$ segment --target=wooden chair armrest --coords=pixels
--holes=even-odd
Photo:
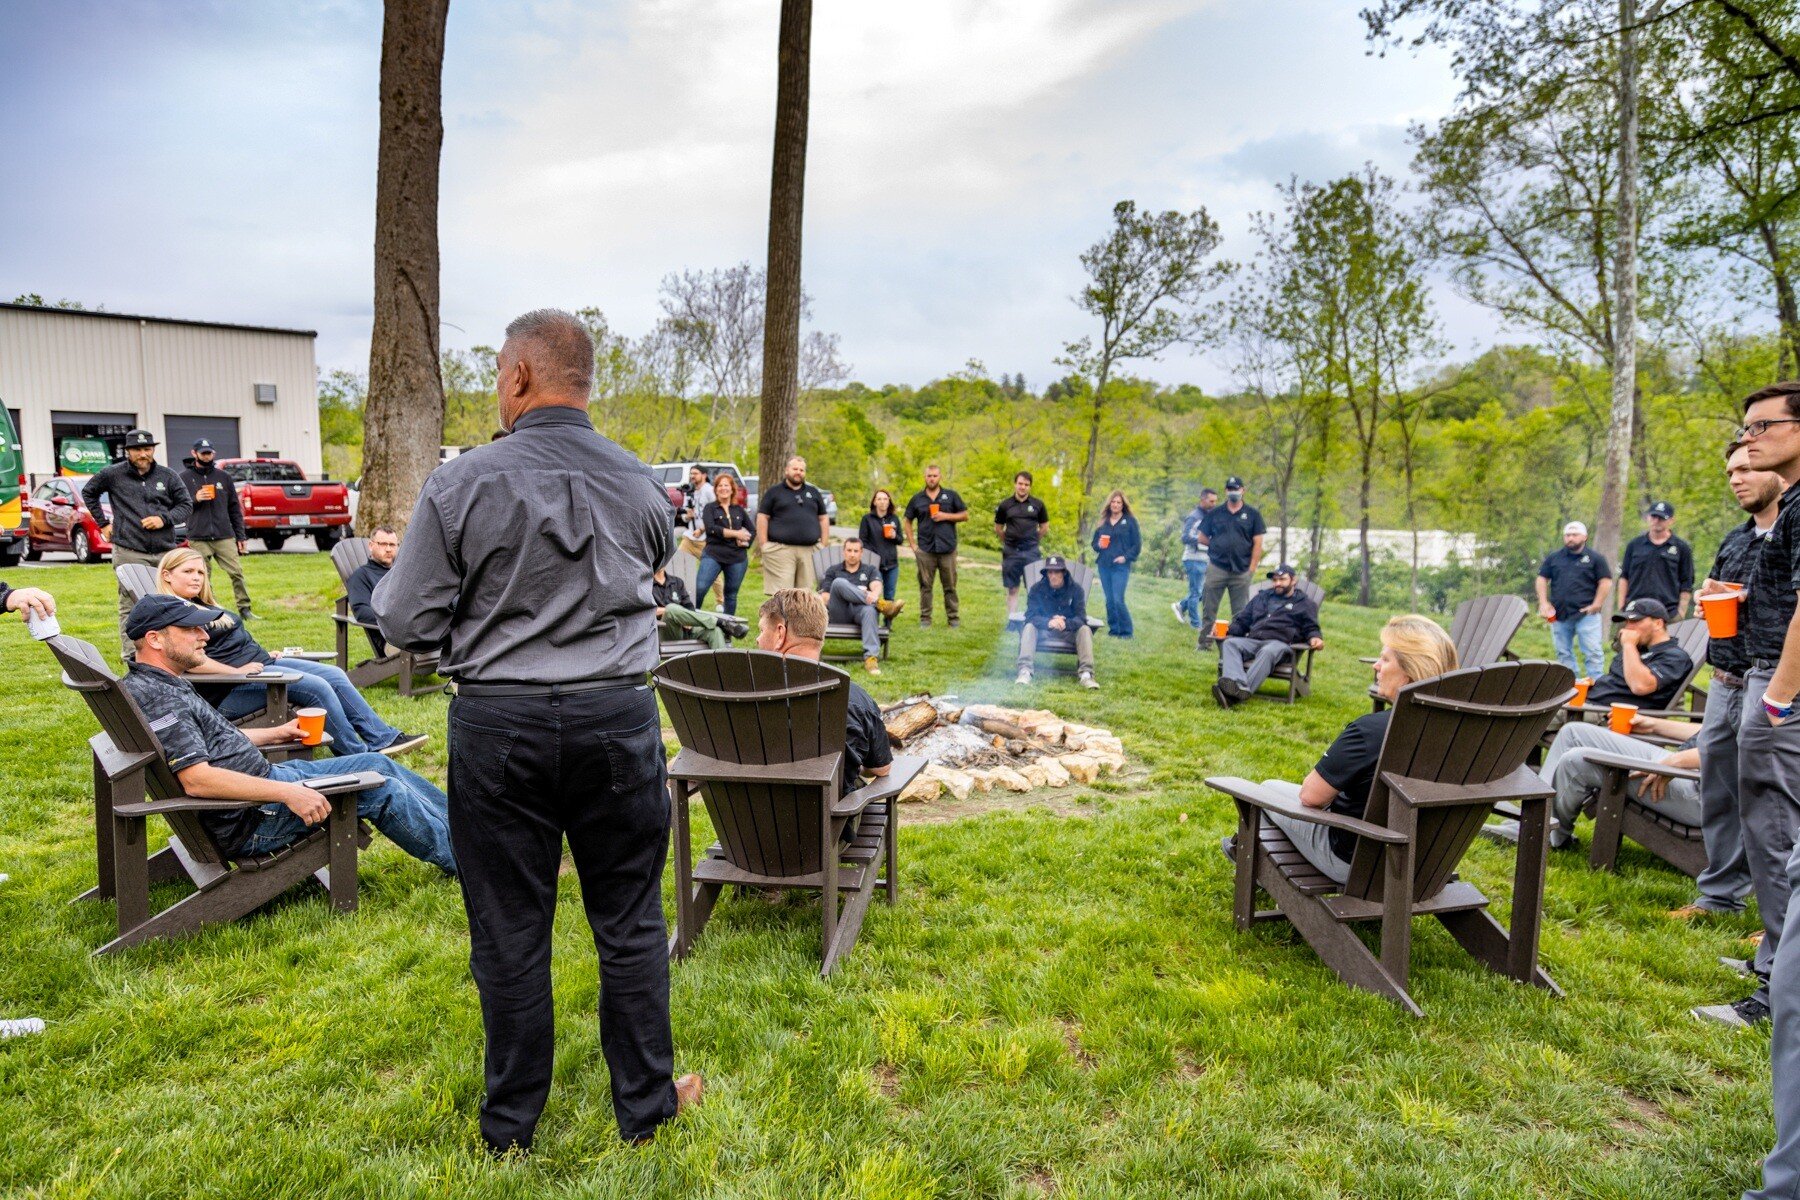
[[[312,744],[296,741],[274,743],[258,747],[266,758],[271,758],[276,755],[289,756],[301,750],[313,751],[328,749],[335,741],[329,733],[322,733],[320,742]]]
[[[183,796],[179,798],[114,805],[112,811],[116,814],[126,816],[146,816],[182,812],[230,812],[258,806],[265,801],[207,799]]]
[[[1698,714],[1686,709],[1655,709],[1639,707],[1638,715],[1647,717],[1676,720],[1693,720]],[[1568,706],[1571,711],[1579,713],[1585,717],[1607,717],[1610,713],[1610,704],[1603,705],[1585,704],[1580,706]]]
[[[764,764],[745,764],[714,759],[684,747],[668,765],[668,775],[672,778],[696,783],[713,782],[748,782],[799,785],[828,785],[837,778],[842,756],[841,752],[788,763]]]
[[[256,674],[234,676],[193,672],[185,673],[179,677],[195,686],[235,686],[246,683],[270,685],[291,685],[302,680],[300,675],[265,670]]]
[[[1498,815],[1516,820],[1521,820],[1523,816],[1522,810],[1518,805],[1506,802],[1499,802],[1492,805],[1492,811]]]
[[[1393,772],[1383,772],[1381,777],[1391,790],[1407,802],[1418,808],[1463,806],[1484,801],[1491,805],[1494,801],[1552,797],[1555,791],[1536,771],[1522,765],[1505,777],[1480,784],[1453,784],[1418,780]]]
[[[1359,656],[1357,662],[1367,665],[1372,665],[1378,661],[1377,657],[1369,656]]]
[[[1646,773],[1660,775],[1672,779],[1696,781],[1700,778],[1699,772],[1693,769],[1670,766],[1653,761],[1645,760],[1598,750],[1583,750],[1582,755],[1585,760],[1604,767],[1624,770],[1634,773]]]
[[[335,659],[335,652],[319,651],[299,651],[291,653],[285,653],[279,656],[278,662],[282,659],[290,659],[313,662],[328,662]]]
[[[332,620],[339,624],[379,632],[379,626],[364,622],[347,613],[335,612],[330,615]]]
[[[1404,835],[1366,821],[1289,801],[1262,785],[1237,777],[1208,777],[1205,781],[1208,786],[1262,810],[1337,829],[1341,829],[1378,842],[1396,845],[1405,844],[1408,840]]]
[[[872,779],[862,787],[846,795],[833,805],[832,816],[846,816],[858,814],[870,803],[897,796],[928,764],[923,756],[903,756],[894,757],[887,775]]]

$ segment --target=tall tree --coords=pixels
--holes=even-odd
[[[439,361],[439,249],[437,223],[440,157],[443,135],[441,88],[448,0],[385,0],[380,77],[380,120],[374,254],[374,307],[367,402],[364,407],[364,462],[360,516],[365,525],[386,524],[403,530],[427,475],[436,465],[444,429],[445,401]]]
[[[767,315],[764,328],[760,413],[759,471],[763,481],[779,480],[786,461],[796,452],[799,410],[800,324],[803,309],[802,268],[804,189],[809,116],[811,0],[782,0],[779,23],[777,99],[773,149],[767,260]]]
[[[1083,376],[1090,386],[1086,449],[1081,475],[1078,539],[1084,545],[1090,521],[1102,427],[1109,400],[1107,389],[1118,363],[1136,359],[1156,359],[1177,343],[1204,341],[1206,331],[1195,310],[1206,294],[1233,271],[1231,263],[1206,261],[1220,243],[1219,229],[1203,207],[1187,214],[1176,211],[1140,214],[1134,201],[1120,201],[1113,210],[1113,229],[1080,256],[1090,281],[1074,299],[1078,306],[1101,323],[1099,338],[1085,337],[1067,344],[1057,361]]]

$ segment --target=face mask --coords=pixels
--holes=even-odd
[[[1243,493],[1240,491],[1228,491],[1226,494],[1227,501],[1235,503],[1242,501]]]

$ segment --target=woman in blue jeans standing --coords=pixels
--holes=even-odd
[[[227,611],[208,628],[207,660],[195,673],[252,676],[271,666],[303,677],[287,688],[291,706],[324,708],[334,754],[346,755],[371,752],[398,753],[422,745],[426,736],[405,733],[389,725],[376,713],[344,673],[335,665],[273,655],[250,637],[239,618]],[[158,565],[158,591],[215,608],[206,561],[190,548],[178,548],[165,555]],[[246,683],[231,690],[217,708],[228,720],[244,716],[266,704],[266,687]]]
[[[877,489],[872,495],[868,511],[861,519],[858,535],[866,549],[878,560],[884,599],[891,602],[896,599],[899,570],[899,549],[906,544],[903,523],[894,506],[891,494],[885,489]],[[890,613],[884,620],[891,628],[893,617]]]
[[[747,548],[754,536],[754,524],[742,506],[743,493],[736,479],[727,472],[720,472],[713,481],[715,500],[703,509],[701,520],[705,535],[705,546],[696,570],[695,604],[700,604],[720,575],[724,577],[724,612],[735,617],[739,590],[748,566]]]
[[[1128,638],[1133,637],[1133,623],[1124,598],[1133,564],[1141,552],[1141,537],[1138,524],[1122,491],[1114,490],[1109,497],[1100,522],[1093,533],[1091,546],[1095,553],[1104,594],[1109,636]]]

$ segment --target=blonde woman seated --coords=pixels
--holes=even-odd
[[[272,654],[247,633],[239,616],[225,610],[206,630],[208,637],[196,674],[255,676],[279,660],[279,671],[302,676],[287,688],[290,702],[294,708],[315,707],[324,709],[333,752],[339,755],[373,752],[395,755],[423,745],[426,736],[405,733],[386,723],[370,706],[344,672],[334,665]],[[158,563],[158,591],[210,607],[218,607],[214,602],[206,560],[190,547],[169,551]],[[267,690],[253,683],[234,688],[218,704],[219,713],[230,721],[253,712],[264,705]]]
[[[1292,801],[1359,819],[1363,818],[1397,693],[1407,685],[1457,669],[1456,648],[1446,632],[1432,620],[1416,614],[1392,617],[1381,632],[1382,651],[1374,667],[1376,689],[1391,706],[1349,722],[1300,785],[1271,779],[1263,785]],[[1340,884],[1347,880],[1357,835],[1267,811],[1261,815],[1281,829],[1304,857],[1324,875]],[[1225,854],[1235,860],[1235,837],[1224,840]]]

